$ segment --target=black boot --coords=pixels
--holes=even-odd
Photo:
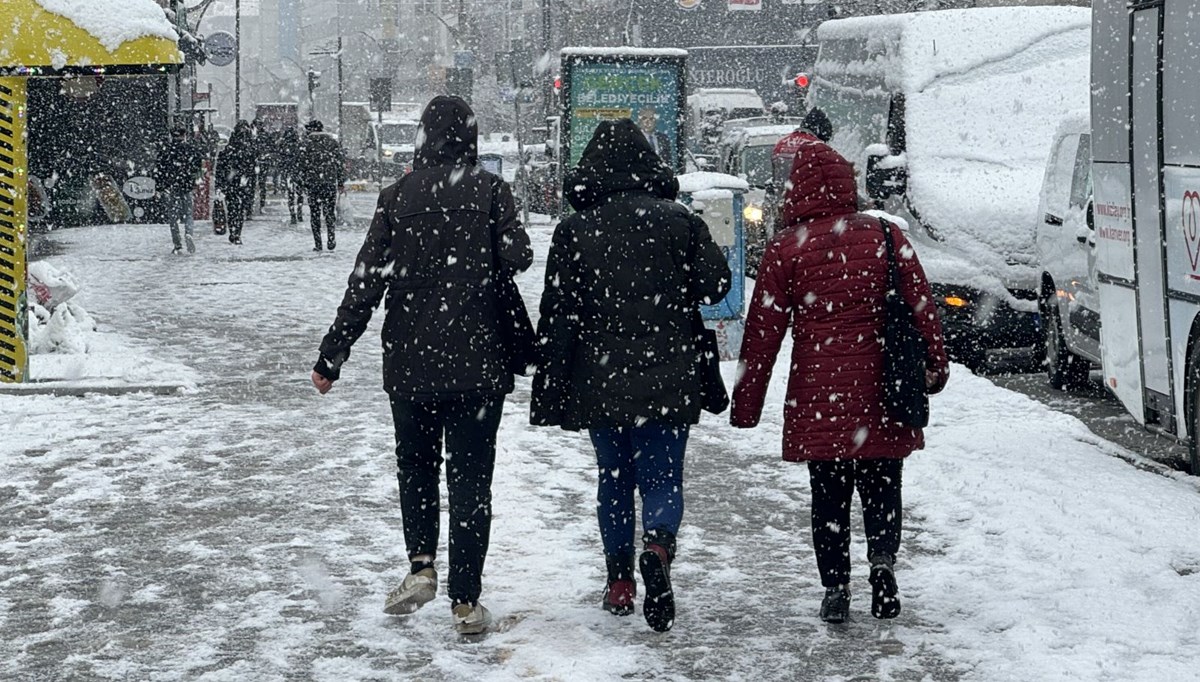
[[[621,556],[606,554],[607,581],[601,608],[615,615],[624,616],[632,614],[634,610],[634,599],[636,595],[636,585],[633,574],[634,555]]]
[[[664,632],[672,628],[675,617],[675,603],[670,576],[670,565],[674,559],[676,546],[674,535],[660,530],[651,530],[644,534],[644,550],[638,559],[646,595],[643,605],[643,615],[648,625],[655,631]]]
[[[826,589],[826,593],[821,605],[819,614],[822,621],[829,623],[842,623],[848,620],[851,595],[847,587],[843,585]]]
[[[884,619],[894,618],[901,612],[901,603],[898,597],[898,589],[894,574],[894,562],[891,557],[881,556],[871,557],[871,567],[869,581],[872,588],[872,615],[877,618]]]

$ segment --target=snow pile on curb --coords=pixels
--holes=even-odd
[[[46,11],[66,18],[94,37],[110,52],[116,51],[123,43],[146,37],[157,37],[174,41],[178,39],[178,35],[167,20],[163,9],[152,0],[35,0]]]
[[[159,361],[133,348],[132,342],[116,334],[101,331],[95,319],[81,306],[68,300],[78,292],[79,288],[71,274],[43,261],[30,263],[29,278],[33,300],[29,304],[29,330],[30,378],[33,383],[85,381],[89,385],[100,382],[107,386],[136,385],[194,387],[197,377],[191,369],[181,365]]]

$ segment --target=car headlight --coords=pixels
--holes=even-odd
[[[746,206],[743,211],[743,217],[746,222],[753,223],[761,223],[763,220],[763,209],[756,205],[751,204]]]
[[[384,150],[383,153],[383,157],[386,158],[390,158],[393,156],[394,152],[389,150]]]

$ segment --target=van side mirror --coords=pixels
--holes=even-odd
[[[902,195],[907,191],[907,165],[905,154],[895,155],[882,152],[887,148],[883,145],[874,145],[868,151],[866,182],[866,190],[870,199],[878,201],[885,200],[893,196]]]

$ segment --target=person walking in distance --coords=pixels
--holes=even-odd
[[[227,206],[228,234],[229,241],[237,246],[242,244],[242,229],[254,196],[255,161],[254,144],[250,124],[244,120],[238,122],[225,148],[218,155],[216,171],[216,187],[224,194]]]
[[[312,230],[315,244],[313,251],[322,251],[322,219],[328,234],[326,246],[331,251],[335,250],[336,206],[338,192],[343,189],[345,178],[345,158],[339,142],[331,135],[323,131],[323,123],[317,119],[306,123],[307,136],[302,146],[300,168],[304,186],[309,199]]]
[[[637,559],[645,590],[642,615],[654,631],[669,631],[675,620],[675,598],[670,576],[683,509],[683,464],[690,426],[699,422],[704,386],[698,332],[700,304],[719,302],[733,283],[728,264],[703,220],[676,201],[678,181],[631,119],[601,122],[578,164],[564,177],[564,195],[577,212],[556,227],[547,264],[538,333],[544,357],[534,380],[530,422],[589,432],[598,467],[598,517],[608,576],[601,607],[620,616],[634,612],[635,489],[642,497],[643,550]]]
[[[300,137],[297,130],[293,127],[287,127],[280,133],[280,147],[278,157],[278,167],[282,181],[286,187],[287,199],[290,221],[293,225],[304,220],[303,209],[304,197],[301,185],[302,181],[300,174],[300,163],[302,147]]]
[[[902,232],[888,222],[857,212],[857,191],[853,166],[817,137],[798,142],[783,206],[782,229],[768,242],[749,308],[731,414],[731,425],[744,429],[758,425],[772,371],[785,334],[791,326],[793,343],[786,399],[783,407],[783,459],[808,462],[812,490],[811,521],[817,564],[825,594],[818,614],[825,622],[840,623],[850,617],[850,519],[853,494],[857,487],[863,509],[872,593],[872,614],[878,618],[894,618],[901,610],[894,570],[902,528],[901,480],[904,459],[925,444],[922,430],[901,423],[888,416],[883,385],[885,298],[890,288],[890,263],[884,235],[891,233],[902,298],[914,310],[915,324],[927,347],[926,392],[940,392],[948,379],[948,364],[937,307],[919,260]]]
[[[194,230],[195,182],[202,169],[203,155],[198,146],[187,137],[187,128],[178,126],[171,130],[170,139],[164,146],[157,160],[155,176],[157,187],[164,197],[175,254],[183,253],[184,245],[180,236],[180,222],[184,225],[184,237],[187,253],[195,253]]]
[[[410,566],[407,577],[384,600],[385,614],[408,615],[435,598],[438,585],[435,564],[439,534],[440,469],[445,462],[450,509],[448,589],[455,629],[462,634],[479,634],[488,628],[492,616],[480,603],[481,577],[490,539],[492,478],[504,396],[514,389],[513,366],[507,355],[509,333],[519,322],[532,333],[526,314],[522,320],[499,303],[498,284],[532,265],[533,256],[528,235],[519,223],[512,193],[506,182],[478,167],[478,132],[473,111],[460,97],[433,98],[423,113],[413,171],[382,191],[373,221],[357,259],[336,318],[322,342],[311,380],[321,394],[328,392],[379,302],[388,299],[383,331],[385,388],[389,395],[394,422],[404,537]]]

